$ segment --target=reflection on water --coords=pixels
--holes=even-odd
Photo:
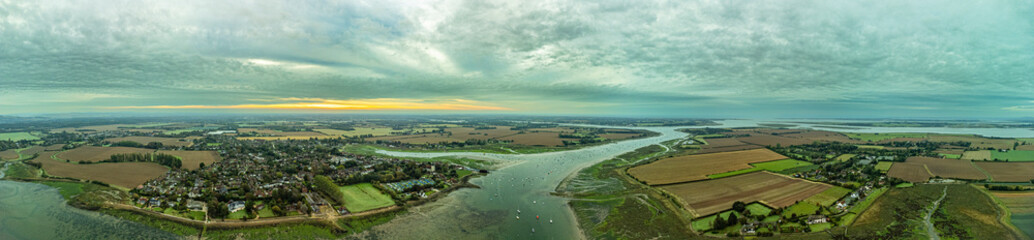
[[[73,208],[65,204],[64,199],[59,195],[57,190],[48,186],[39,184],[0,180],[0,239],[173,239],[178,238],[176,235],[158,230],[138,223],[123,220],[98,213]]]

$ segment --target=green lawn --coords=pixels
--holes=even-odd
[[[714,223],[715,217],[720,215],[723,219],[727,219],[729,215],[735,213],[732,211],[727,211],[719,214],[714,214],[704,218],[699,219],[692,221],[691,225],[695,230],[700,231],[706,231],[712,229],[712,223]],[[737,218],[741,218],[742,214],[736,213]]]
[[[754,204],[747,205],[746,208],[752,215],[759,216],[764,216],[769,214],[769,213],[773,210],[759,203],[752,203]]]
[[[851,192],[851,190],[845,188],[839,187],[832,187],[820,193],[810,197],[804,200],[804,202],[808,202],[825,206],[829,206],[833,204],[838,200],[844,196]]]
[[[464,177],[473,173],[472,171],[466,170],[458,170],[456,171],[459,178],[460,178]]]
[[[32,135],[27,132],[10,132],[8,133],[0,133],[0,140],[18,141],[23,140],[37,140],[41,138]]]
[[[381,208],[393,205],[394,203],[390,196],[386,195],[369,183],[363,183],[340,187],[343,196],[345,208],[352,212],[361,212],[369,210]]]
[[[243,210],[243,209],[236,212],[231,213],[225,218],[228,219],[241,219],[246,217],[247,215],[246,211]]]
[[[892,166],[893,162],[881,161],[880,160],[874,168],[882,172],[887,172]]]
[[[832,227],[832,223],[826,222],[828,223],[825,223],[809,225],[811,232],[817,232],[826,230]]]
[[[813,203],[805,202],[801,202],[796,204],[792,205],[784,210],[782,214],[785,218],[791,218],[795,213],[797,217],[801,216],[806,216],[811,215],[816,213],[816,209],[817,210],[821,208]]]
[[[191,211],[187,214],[187,218],[188,217],[195,220],[204,220],[205,218],[205,212],[201,211]]]
[[[835,158],[835,160],[842,162],[844,162],[849,160],[853,157],[857,155],[855,154],[841,154],[841,155]]]
[[[708,175],[709,178],[714,179],[733,176],[754,172],[761,171],[765,169],[757,168],[747,168],[749,169],[744,169],[728,172],[716,174]]]
[[[905,188],[914,186],[914,184],[910,182],[904,182],[906,183],[901,183],[895,186],[897,188]]]
[[[853,139],[857,139],[863,141],[870,141],[875,142],[889,139],[900,138],[925,138],[929,135],[926,133],[846,133],[844,134]]]
[[[258,216],[261,218],[275,217],[275,214],[272,212],[271,207],[272,206],[267,206],[261,210],[258,211]]]
[[[758,168],[774,172],[777,172],[789,169],[806,166],[813,165],[812,163],[808,162],[790,159],[784,159],[782,160],[770,161],[766,162],[756,163],[750,164]]]
[[[999,159],[1013,161],[1034,161],[1034,151],[1013,150],[1014,151],[1003,152],[991,151],[992,159]]]

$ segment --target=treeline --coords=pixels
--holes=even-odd
[[[679,131],[695,135],[704,135],[717,134],[729,132],[732,132],[732,130],[719,128],[697,128],[693,129],[680,129]]]
[[[316,189],[323,193],[339,204],[344,204],[343,195],[339,187],[329,178],[318,174],[315,178],[315,185]]]
[[[145,145],[134,141],[119,141],[121,142],[112,143],[111,146],[132,147],[140,148],[159,149],[163,147],[163,144],[159,142],[151,142]]]
[[[109,157],[109,159],[100,161],[98,162],[110,162],[114,163],[123,162],[151,162],[170,167],[170,168],[177,169],[182,167],[182,160],[176,156],[162,153],[124,153],[122,154],[114,154]],[[79,164],[92,164],[92,161],[80,161]]]

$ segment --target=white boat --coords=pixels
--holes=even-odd
[[[551,219],[548,221],[551,223],[553,223],[553,220]]]
[[[535,233],[535,229],[533,227],[531,231],[533,233]]]
[[[519,216],[516,216],[516,219],[519,220],[520,219]]]

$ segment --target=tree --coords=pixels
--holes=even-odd
[[[732,207],[734,211],[742,213],[745,209],[746,208],[746,204],[740,201],[737,201],[733,203]]]
[[[729,216],[727,221],[726,221],[728,225],[733,225],[739,222],[739,219],[737,218],[735,213],[731,213]]]
[[[200,169],[205,167],[205,163],[201,162],[200,164],[199,162],[199,169]]]

